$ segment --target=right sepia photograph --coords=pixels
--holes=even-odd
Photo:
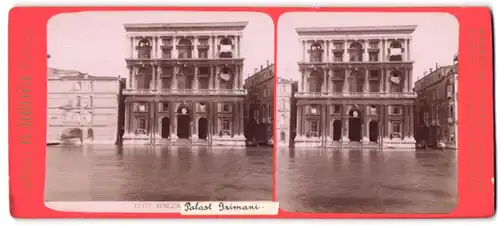
[[[278,21],[277,40],[276,126],[277,164],[277,198],[281,209],[290,212],[343,213],[449,213],[454,210],[458,201],[457,187],[458,121],[457,108],[459,23],[453,15],[445,13],[395,13],[389,12],[371,13],[321,13],[285,13]]]

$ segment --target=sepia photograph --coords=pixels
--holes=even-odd
[[[457,103],[457,79],[459,27],[457,19],[451,14],[441,13],[305,13],[296,12],[283,14],[278,21],[276,114],[277,156],[277,197],[281,209],[291,212],[352,213],[449,213],[455,209],[457,202]]]
[[[273,152],[274,24],[267,14],[246,12],[154,11],[96,11],[58,14],[50,19],[47,26],[47,140],[45,202],[122,201],[272,201],[274,165]]]

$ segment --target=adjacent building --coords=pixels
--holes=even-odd
[[[296,109],[293,96],[296,91],[297,86],[297,82],[290,80],[284,78],[278,77],[276,83],[277,81],[276,100],[276,111],[277,121],[276,125],[277,145],[279,147],[289,147],[294,134],[296,121],[295,122],[296,114]]]
[[[53,68],[48,68],[48,80],[47,85],[48,99],[47,104],[48,108],[47,113],[47,143],[64,143],[83,144],[90,143],[115,144],[118,137],[119,128],[118,124],[119,112],[119,96],[121,83],[119,77],[97,77],[74,70],[64,70]]]
[[[243,79],[242,72],[244,59],[241,55],[242,32],[248,22],[212,22],[208,23],[168,23],[128,24],[124,25],[128,38],[127,48],[131,51],[125,60],[129,70],[127,87],[123,92],[125,99],[125,128],[123,138],[124,143],[162,144],[179,145],[226,145],[241,146],[245,145],[243,113],[243,103],[246,92],[243,88]]]
[[[332,146],[358,145],[388,148],[404,148],[415,149],[415,144],[413,123],[415,94],[413,90],[413,62],[410,56],[412,35],[417,26],[410,25],[406,26],[375,26],[353,27],[306,27],[296,28],[302,47],[302,58],[298,63],[301,76],[298,91],[295,95],[297,102],[297,135],[294,140],[296,147],[305,146],[327,147]]]
[[[254,74],[245,79],[244,86],[247,91],[246,103],[245,124],[247,124],[245,135],[248,140],[266,144],[273,136],[274,130],[273,126],[274,118],[274,64],[270,64],[268,60],[265,66],[261,66],[261,69],[254,68]]]
[[[443,147],[453,149],[457,149],[457,130],[458,120],[457,113],[458,83],[458,54],[453,59],[453,65],[441,66],[436,65],[435,69],[430,68],[422,78],[415,82],[415,92],[417,93],[416,110],[416,137],[417,143],[431,147]]]

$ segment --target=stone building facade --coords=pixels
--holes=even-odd
[[[248,140],[255,140],[259,142],[267,142],[273,137],[274,107],[274,64],[270,64],[268,60],[266,64],[259,69],[255,68],[254,74],[245,79],[244,86],[247,91],[247,96],[245,106],[246,111],[245,116],[245,123],[247,124],[246,135]]]
[[[117,140],[119,128],[118,124],[120,81],[120,77],[96,77],[73,70],[64,70],[52,68],[48,68],[48,75],[47,90],[48,94],[47,109],[47,143],[61,143],[84,144],[90,143],[99,144],[115,144]]]
[[[294,81],[278,77],[276,83],[277,83],[276,98],[276,117],[277,115],[276,123],[277,147],[289,147],[290,145],[296,122],[291,118],[295,118],[293,115],[296,107],[293,103],[293,95],[295,91],[296,83]]]
[[[425,144],[430,147],[443,147],[453,149],[457,148],[458,106],[458,69],[458,55],[455,55],[452,65],[438,67],[437,64],[435,69],[430,68],[424,77],[418,80],[415,84],[415,92],[417,93],[416,110],[416,133],[415,137],[418,144]]]
[[[326,147],[335,146],[358,145],[388,148],[396,148],[415,149],[415,142],[413,128],[414,103],[416,95],[413,91],[413,62],[410,56],[412,35],[417,26],[410,25],[404,26],[331,27],[312,27],[296,28],[302,47],[302,59],[298,64],[301,74],[299,89],[295,96],[297,100],[297,135],[294,141],[296,147],[307,146]]]
[[[123,25],[127,33],[130,53],[126,60],[129,71],[127,88],[123,91],[125,98],[125,129],[123,139],[124,143],[184,145],[188,144],[197,145],[225,145],[242,146],[246,143],[244,138],[243,101],[247,91],[243,89],[243,79],[242,72],[244,59],[241,55],[242,32],[248,22],[229,22],[225,23],[209,22],[205,23],[127,24]]]

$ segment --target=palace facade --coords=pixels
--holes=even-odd
[[[119,95],[123,81],[118,77],[97,77],[74,70],[67,70],[52,68],[48,68],[47,93],[48,91],[47,112],[47,143],[80,144],[115,144],[118,138],[119,126]]]
[[[436,147],[453,149],[457,149],[457,133],[458,119],[457,115],[458,79],[458,54],[453,59],[453,64],[439,67],[436,65],[435,69],[430,68],[428,72],[420,79],[415,84],[415,92],[417,93],[416,110],[416,133],[415,137],[418,143],[430,147]]]
[[[412,34],[417,27],[413,25],[403,26],[332,27],[318,27],[296,28],[302,47],[302,60],[298,62],[301,77],[298,92],[294,94],[297,101],[297,135],[294,141],[296,147],[328,147],[358,145],[387,148],[400,148],[415,149],[413,114],[416,95],[413,91],[413,62],[410,56]]]
[[[244,60],[241,55],[242,32],[248,22],[239,22],[217,23],[208,23],[124,24],[127,33],[130,53],[126,60],[129,71],[128,85],[123,92],[125,97],[125,127],[123,139],[123,143],[184,145],[188,144],[197,145],[208,145],[212,146],[221,145],[244,146],[243,101],[247,91],[243,89],[243,79],[242,72]]]
[[[255,68],[254,70],[254,74],[245,79],[244,86],[248,94],[246,98],[245,107],[246,111],[245,118],[246,129],[245,134],[246,138],[251,141],[254,140],[261,144],[267,143],[272,139],[274,131],[273,127],[274,117],[273,109],[274,105],[274,64],[270,64],[268,60],[266,64],[259,69]]]

